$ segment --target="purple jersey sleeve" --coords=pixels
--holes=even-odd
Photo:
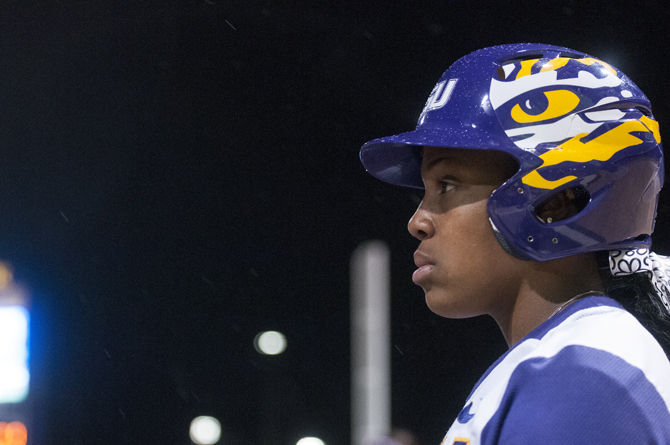
[[[596,443],[617,444],[670,444],[670,415],[668,408],[653,384],[649,382],[642,371],[612,354],[582,346],[569,346],[553,357],[531,359],[519,364],[509,380],[509,384],[497,411],[482,432],[482,444],[592,444]]]

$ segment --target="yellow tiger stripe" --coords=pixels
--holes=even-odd
[[[591,65],[595,63],[602,65],[604,67],[614,75],[616,76],[617,74],[616,70],[610,65],[603,61],[594,58],[588,57],[589,58],[574,59],[576,60],[583,64],[587,65]]]
[[[521,67],[516,77],[516,79],[518,79],[527,75],[530,75],[532,66],[540,59],[528,59],[530,60],[525,60],[520,62]]]
[[[616,153],[624,149],[637,145],[643,141],[629,133],[634,132],[652,132],[639,120],[627,121],[586,143],[580,141],[589,133],[581,133],[570,139],[559,146],[540,155],[543,164],[523,177],[522,182],[527,185],[537,188],[546,189],[554,189],[576,178],[570,175],[556,180],[548,180],[541,176],[538,170],[542,168],[568,161],[583,163],[595,160],[604,161],[608,160]]]
[[[641,116],[640,120],[652,133],[657,144],[661,142],[661,138],[659,128],[659,123],[656,121],[646,116]]]
[[[560,57],[562,58],[555,58],[550,60],[544,64],[540,70],[540,72],[542,72],[556,70],[566,65],[566,64],[572,59],[564,57]]]

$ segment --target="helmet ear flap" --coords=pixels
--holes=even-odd
[[[530,258],[522,253],[514,249],[511,244],[507,242],[507,241],[503,235],[490,218],[489,217],[489,222],[491,226],[494,235],[496,239],[505,252],[506,252],[510,255],[523,260],[529,260]]]
[[[564,220],[576,215],[584,209],[590,201],[590,195],[584,187],[580,186],[564,189],[554,194],[535,207],[535,214],[538,219],[545,223],[550,223]]]
[[[580,213],[589,203],[591,199],[590,193],[583,186],[579,185],[574,187],[561,190],[551,195],[534,208],[535,217],[542,223],[549,224],[568,219]],[[532,257],[518,249],[514,244],[509,242],[495,224],[491,218],[489,218],[490,225],[497,240],[503,249],[509,254],[517,258],[524,260],[531,260]],[[529,235],[526,241],[530,243],[534,242],[534,236]]]

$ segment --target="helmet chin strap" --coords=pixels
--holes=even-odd
[[[622,276],[637,273],[642,273],[646,274],[653,285],[658,301],[670,315],[670,257],[659,255],[646,248],[635,248],[633,249],[613,250],[609,251],[609,265],[610,271],[613,276]]]

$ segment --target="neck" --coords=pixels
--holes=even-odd
[[[510,347],[517,343],[535,328],[570,304],[571,300],[591,291],[602,291],[603,287],[597,268],[594,255],[585,255],[544,262],[530,262],[528,272],[520,282],[515,294],[500,299],[505,303],[490,313],[498,324],[504,336],[507,343]]]

